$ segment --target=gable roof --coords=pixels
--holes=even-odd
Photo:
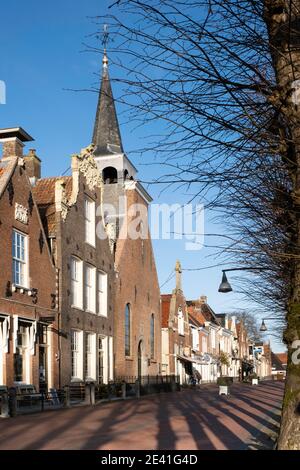
[[[279,360],[283,366],[286,366],[287,365],[287,361],[288,357],[287,358],[287,353],[274,353],[275,355]]]
[[[68,199],[71,195],[72,191],[72,176],[66,176],[64,177],[53,177],[45,178],[38,180],[36,184],[33,189],[33,193],[35,197],[36,201],[38,205],[49,205],[55,203],[55,185],[57,181],[61,180],[65,182],[66,186],[66,194]]]
[[[207,303],[200,300],[189,300],[185,303],[187,303],[187,309],[189,314],[193,314],[194,317],[202,324],[207,321],[207,322],[211,322],[216,324],[219,325],[220,323],[214,312],[211,308]]]
[[[199,328],[200,327],[202,327],[204,323],[201,318],[200,316],[195,315],[195,313],[191,311],[188,311],[188,315],[189,321],[191,324]]]
[[[275,368],[276,371],[282,371],[286,369],[286,366],[282,364],[282,363],[280,359],[278,356],[279,355],[272,352],[271,353],[272,368]]]
[[[18,157],[9,157],[11,158],[0,159],[0,197],[1,197],[7,186],[13,174],[18,161]]]
[[[57,181],[64,181],[67,200],[71,197],[72,191],[72,176],[66,176],[64,177],[54,177],[44,178],[37,181],[36,185],[32,188],[33,195],[38,206],[41,218],[44,228],[45,232],[47,236],[55,234],[56,220],[55,216],[56,212],[55,207],[55,185]]]

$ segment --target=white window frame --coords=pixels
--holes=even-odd
[[[98,311],[98,315],[104,316],[107,317],[107,310],[108,288],[108,274],[102,271],[98,271],[97,276],[97,289]]]
[[[83,309],[83,293],[82,295],[83,289],[83,262],[78,258],[72,255],[71,260],[71,271],[70,275],[71,281],[71,306],[79,309]],[[76,265],[76,271],[73,270]]]
[[[82,380],[83,378],[83,332],[79,330],[72,329],[71,332],[71,380],[73,381]],[[75,338],[76,336],[76,343],[73,339],[73,334]],[[76,353],[76,355],[73,359],[73,353]],[[74,369],[73,365],[73,361],[74,361],[75,367]],[[75,345],[76,349],[73,348],[73,345]]]
[[[96,313],[96,268],[93,266],[89,264],[85,264],[84,286],[85,298],[85,310],[91,313]]]
[[[199,350],[199,332],[197,328],[192,328],[192,342],[194,352]]]
[[[13,283],[18,286],[26,288],[30,287],[29,286],[29,267],[28,244],[29,246],[28,239],[28,235],[21,232],[17,230],[13,229],[12,240],[12,263]],[[14,242],[16,241],[15,236],[21,237],[24,241],[23,250],[24,254],[22,257],[22,249],[21,244],[19,249],[20,251],[20,256],[17,256],[17,249],[18,245]],[[15,264],[18,264],[20,268],[19,271],[19,282],[16,281],[16,273]]]
[[[215,349],[216,347],[216,333],[214,329],[211,329],[211,345],[212,349]]]
[[[184,336],[184,315],[182,309],[178,309],[178,334]]]
[[[84,208],[85,230],[85,241],[92,246],[95,247],[96,243],[96,238],[95,217],[95,202],[90,198],[86,196],[84,202]]]
[[[89,332],[85,332],[85,380],[89,380],[96,381],[96,334],[94,333]]]

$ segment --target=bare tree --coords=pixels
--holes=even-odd
[[[232,315],[236,317],[237,322],[242,322],[245,327],[246,331],[247,331],[248,337],[256,341],[262,340],[261,339],[261,335],[257,321],[256,315],[250,311],[246,310],[237,310],[233,312],[232,311]]]
[[[139,124],[160,123],[158,133],[150,137],[148,146],[142,149],[145,159],[148,151],[154,154],[157,163],[166,165],[165,175],[155,183],[160,184],[187,185],[195,198],[199,198],[223,220],[227,219],[231,237],[231,242],[219,248],[243,266],[262,267],[259,276],[254,276],[245,293],[265,309],[277,312],[282,321],[286,320],[284,339],[288,347],[289,359],[281,429],[278,447],[282,449],[298,449],[300,445],[300,420],[298,410],[300,394],[300,366],[292,363],[293,341],[300,338],[300,228],[299,209],[300,203],[299,112],[297,92],[300,77],[299,48],[300,43],[299,24],[300,0],[120,0],[114,3],[116,13],[106,18],[115,37],[115,47],[110,52],[110,58],[116,52],[118,65],[122,68],[121,79],[127,90],[119,100],[129,107],[130,118]]]

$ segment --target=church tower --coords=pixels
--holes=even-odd
[[[161,374],[161,338],[160,293],[154,257],[148,224],[148,207],[152,200],[148,193],[137,178],[137,170],[124,152],[108,68],[108,59],[105,51],[103,59],[102,77],[93,135],[94,157],[103,181],[104,220],[114,254],[116,277],[114,308],[114,358],[115,378],[133,376],[137,377]],[[114,207],[113,212],[109,209],[106,211],[105,207]],[[134,226],[133,234],[127,229]]]

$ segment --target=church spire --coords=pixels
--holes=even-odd
[[[95,152],[95,156],[108,155],[114,153],[123,153],[123,148],[116,111],[109,75],[108,68],[108,60],[105,47],[103,58],[102,79],[98,102],[93,137],[93,143],[96,147]]]

